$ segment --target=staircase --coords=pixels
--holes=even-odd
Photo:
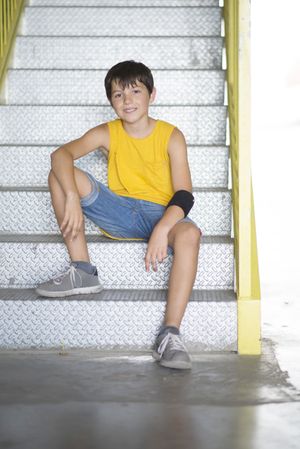
[[[197,276],[192,294],[181,325],[183,340],[190,351],[237,351],[237,303],[234,288],[234,259],[231,232],[231,192],[228,179],[229,152],[226,143],[227,108],[224,104],[225,73],[222,67],[223,39],[221,32],[222,11],[217,0],[151,0],[33,0],[25,7],[16,41],[11,64],[7,72],[4,104],[0,104],[0,263],[0,348],[96,347],[103,349],[148,350],[153,342],[164,315],[168,281],[172,258],[172,249],[164,263],[158,265],[158,271],[145,272],[144,258],[147,242],[125,242],[112,240],[101,234],[93,224],[86,218],[86,232],[91,261],[98,266],[99,279],[106,289],[99,294],[76,296],[60,299],[40,298],[34,292],[34,286],[64,271],[69,265],[69,258],[54,217],[47,185],[47,178],[50,167],[50,153],[61,145],[79,137],[90,128],[116,117],[105,96],[104,78],[110,66],[129,58],[145,63],[152,71],[158,95],[149,112],[150,116],[168,121],[179,127],[186,137],[195,204],[189,215],[201,227],[203,234],[201,243]],[[107,157],[100,149],[75,162],[76,166],[89,171],[107,185]]]

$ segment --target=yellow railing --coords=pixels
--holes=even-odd
[[[0,94],[2,91],[6,70],[7,68],[11,49],[14,42],[18,24],[25,2],[24,0],[0,0]]]
[[[251,172],[251,130],[250,65],[250,0],[224,0],[225,35],[227,68],[227,82],[229,117],[230,135],[230,147],[232,182],[232,194],[234,229],[234,249],[236,282],[238,306],[238,353],[243,354],[261,354],[260,297],[260,285],[258,263],[256,233],[253,194]]]

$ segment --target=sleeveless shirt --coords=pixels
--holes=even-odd
[[[120,118],[107,122],[109,128],[110,138],[110,144],[108,156],[108,186],[115,194],[153,202],[166,206],[174,194],[171,175],[171,168],[169,156],[167,149],[170,136],[175,126],[162,120],[157,120],[152,133],[144,138],[139,138],[131,137],[124,128]]]

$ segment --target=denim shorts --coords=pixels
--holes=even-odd
[[[92,191],[86,196],[81,199],[81,203],[83,214],[97,225],[103,234],[111,238],[119,240],[149,240],[153,229],[158,222],[162,217],[166,208],[165,206],[149,201],[123,196],[117,195],[106,186],[89,173],[84,171],[90,180],[92,185]],[[195,222],[188,217],[186,217],[178,221],[191,222],[198,227]]]

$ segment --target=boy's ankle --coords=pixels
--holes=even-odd
[[[163,324],[160,329],[158,335],[160,335],[166,331],[167,330],[168,330],[172,333],[179,335],[180,331],[179,333],[179,328],[177,326],[171,325],[167,325]]]
[[[78,261],[73,261],[72,260],[71,265],[82,270],[88,274],[91,274],[98,275],[96,266],[92,265],[90,262],[84,261],[80,261],[80,260]]]

